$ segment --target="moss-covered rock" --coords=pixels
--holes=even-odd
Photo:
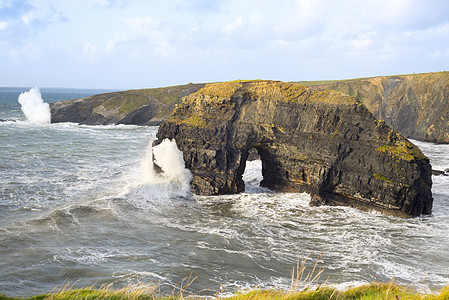
[[[334,91],[313,91],[301,85],[271,81],[236,81],[227,83],[207,84],[205,88],[185,98],[176,108],[173,115],[159,127],[157,144],[166,138],[175,139],[178,147],[183,153],[186,166],[193,174],[191,188],[194,193],[205,195],[236,193],[244,190],[243,174],[250,150],[255,147],[262,161],[263,185],[272,189],[282,191],[308,192],[312,194],[312,205],[330,204],[345,205],[409,215],[429,214],[432,208],[431,181],[431,170],[428,158],[414,145],[383,122],[376,120],[363,104],[353,97]]]

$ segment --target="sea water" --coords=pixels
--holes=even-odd
[[[31,89],[0,89],[0,119],[16,120],[0,123],[0,292],[12,296],[27,296],[49,292],[68,283],[74,287],[111,284],[115,287],[138,283],[159,283],[163,291],[170,291],[190,278],[195,280],[186,290],[196,294],[210,295],[233,292],[237,289],[256,287],[271,288],[288,288],[298,260],[304,258],[309,272],[316,263],[323,272],[317,282],[343,287],[375,281],[395,282],[427,292],[435,291],[449,284],[449,176],[433,176],[434,207],[432,216],[405,219],[343,207],[308,207],[310,196],[306,194],[278,193],[259,187],[261,176],[260,161],[247,162],[244,178],[247,192],[236,195],[207,197],[191,195],[187,183],[191,175],[182,164],[182,157],[170,140],[157,149],[151,147],[158,127],[118,126],[88,126],[73,124],[51,124],[27,121],[18,102],[19,94]],[[449,145],[437,145],[414,141],[429,157],[434,168],[442,170],[449,167]],[[88,96],[89,91],[41,89],[43,102]],[[164,170],[155,172],[153,160]]]

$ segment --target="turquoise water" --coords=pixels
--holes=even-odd
[[[307,267],[312,268],[316,261],[323,272],[319,281],[342,287],[373,281],[394,281],[429,292],[449,284],[449,177],[433,176],[434,212],[430,217],[404,219],[342,207],[308,207],[308,194],[275,193],[257,186],[261,177],[260,162],[248,162],[244,178],[248,191],[238,195],[211,197],[194,196],[181,190],[173,182],[163,181],[153,182],[146,177],[148,146],[155,137],[158,127],[116,126],[88,126],[73,124],[30,124],[23,115],[17,102],[18,93],[28,90],[0,88],[0,119],[13,119],[17,122],[0,122],[0,292],[14,297],[46,293],[71,281],[77,287],[112,283],[114,287],[137,283],[160,282],[163,289],[170,291],[187,277],[196,278],[188,288],[190,292],[208,295],[248,287],[288,287],[298,258],[307,257]],[[449,168],[449,146],[415,142],[429,156],[435,169]],[[88,96],[93,91],[42,89],[42,97],[47,102]]]

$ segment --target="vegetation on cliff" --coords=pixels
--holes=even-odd
[[[335,103],[335,101],[354,101],[354,98],[363,103],[378,120],[385,120],[386,124],[407,137],[419,140],[440,143],[449,143],[449,72],[415,74],[341,80],[313,81],[304,81],[291,83],[279,91],[262,90],[246,91],[260,93],[262,97],[270,97],[284,101],[300,101],[301,97],[296,97],[308,86],[311,90],[322,91],[322,94],[306,92],[302,98],[306,98],[311,101]],[[183,98],[205,87],[198,93],[208,100],[229,98],[243,84],[249,80],[237,80],[215,84],[192,84],[162,88],[134,90],[96,95],[82,99],[62,101],[51,104],[52,122],[72,122],[92,125],[117,124],[158,125],[170,116],[176,104],[180,104]],[[343,98],[330,91],[338,91],[352,97]],[[263,85],[264,80],[253,81]]]
[[[331,90],[318,92],[309,90],[305,85],[275,81],[259,80],[239,80],[227,82],[213,83],[206,84],[206,86],[194,94],[209,99],[221,100],[228,99],[238,92],[239,89],[244,85],[249,83],[252,84],[244,89],[246,94],[242,96],[264,99],[270,99],[278,101],[291,102],[301,102],[332,103],[336,104],[347,103],[356,103],[355,98],[344,96]],[[265,84],[268,82],[276,82],[280,84],[278,86]]]
[[[175,139],[178,147],[183,153],[186,166],[193,174],[191,189],[194,194],[207,195],[238,193],[244,190],[243,171],[250,149],[255,148],[261,157],[263,180],[260,184],[273,190],[307,192],[312,195],[311,205],[347,205],[368,209],[377,209],[385,212],[410,215],[430,214],[432,206],[431,185],[431,170],[428,158],[414,145],[383,122],[378,120],[355,98],[336,91],[315,91],[301,85],[276,81],[259,81],[236,81],[211,84],[185,98],[176,108],[172,116],[159,127],[156,144],[166,138]]]
[[[438,72],[436,73],[429,73],[389,76],[334,81],[300,82],[315,90],[335,90],[357,98],[370,110],[377,119],[383,120],[394,129],[407,137],[424,141],[440,143],[449,143],[449,72]]]
[[[149,89],[133,90],[100,94],[81,99],[69,100],[51,103],[52,123],[63,122],[72,122],[91,125],[120,124],[149,125],[157,125],[163,120],[170,116],[176,104],[181,102],[182,97],[186,96],[202,88],[205,84],[195,84],[191,83],[186,85]]]

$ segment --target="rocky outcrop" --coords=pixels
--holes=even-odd
[[[158,125],[172,113],[175,104],[181,102],[181,98],[197,91],[205,85],[203,84],[188,84],[188,85],[151,89],[134,90],[102,94],[96,95],[81,99],[59,101],[50,104],[51,112],[51,123],[70,122],[91,125],[122,124],[147,125]]]
[[[314,85],[311,89],[322,90],[330,89],[339,91],[355,97],[362,102],[373,114],[378,120],[383,120],[394,129],[407,137],[423,141],[439,143],[449,143],[449,72],[441,72],[437,73],[430,73],[358,79],[337,82],[330,84]]]
[[[407,137],[423,141],[442,143],[449,143],[449,72],[441,72],[439,73],[431,73],[370,78],[328,82],[303,82],[315,90],[336,90],[357,98],[370,110],[377,119],[383,120],[394,129]],[[199,90],[205,84],[188,84],[188,85],[163,88],[136,90],[103,94],[80,99],[62,101],[50,104],[53,123],[62,122],[72,122],[93,125],[118,124],[158,125],[171,115],[174,105],[181,102],[182,97],[187,96]]]
[[[407,215],[429,214],[432,208],[431,181],[431,168],[428,160],[418,148],[383,122],[376,120],[366,108],[354,98],[334,91],[314,92],[301,85],[268,81],[236,81],[232,82],[210,84],[184,99],[176,108],[172,117],[159,127],[157,144],[166,138],[175,139],[178,147],[183,153],[186,166],[193,174],[191,189],[195,194],[210,195],[237,193],[244,191],[243,174],[249,150],[255,147],[262,160],[262,185],[278,191],[307,192],[312,195],[311,205],[347,205]]]

